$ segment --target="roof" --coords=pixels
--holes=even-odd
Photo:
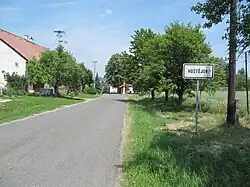
[[[130,84],[125,84],[125,88],[126,87],[132,87],[132,85]],[[124,87],[124,86],[123,84],[118,87],[120,88]]]
[[[44,52],[48,49],[44,47],[36,44],[35,43],[25,39],[12,33],[6,31],[2,29],[0,29],[0,40],[10,47],[20,55],[27,60],[31,60],[33,58],[38,58],[42,52]]]

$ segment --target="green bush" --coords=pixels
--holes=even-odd
[[[93,87],[91,87],[89,88],[87,93],[90,94],[97,94],[97,90]]]
[[[87,84],[84,88],[83,93],[86,93],[87,94],[89,90],[89,86]]]

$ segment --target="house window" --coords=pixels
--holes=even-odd
[[[15,62],[15,67],[19,68],[17,67],[19,67],[19,63],[17,62]]]

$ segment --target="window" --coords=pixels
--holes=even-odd
[[[19,63],[17,62],[15,62],[15,66],[18,67],[19,67]]]

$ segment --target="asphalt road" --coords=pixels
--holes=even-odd
[[[125,97],[116,95],[108,95],[93,101],[55,112],[39,116],[22,121],[0,127],[0,187],[98,187],[111,187],[116,186],[117,179],[120,171],[116,166],[120,164],[120,150],[121,134],[125,111],[125,103],[120,101]]]

